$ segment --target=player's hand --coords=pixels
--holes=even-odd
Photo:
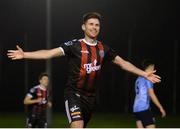
[[[47,105],[48,108],[51,108],[52,107],[52,103],[50,102],[48,102]]]
[[[166,113],[164,109],[162,108],[160,108],[160,111],[162,115],[161,116],[162,118],[166,116]]]
[[[11,60],[23,59],[24,57],[24,52],[18,45],[16,46],[17,50],[8,50],[7,56],[9,56],[7,57],[13,59]]]
[[[145,78],[149,80],[153,83],[160,83],[161,81],[161,77],[153,73],[157,72],[156,71],[155,69],[154,71],[146,72]]]

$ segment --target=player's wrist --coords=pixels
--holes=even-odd
[[[27,52],[23,52],[22,55],[23,60],[24,59],[28,57],[28,53]]]
[[[144,71],[143,71],[142,75],[145,79],[146,78],[148,77],[148,73]]]
[[[162,106],[161,107],[160,105],[159,110],[164,110]]]

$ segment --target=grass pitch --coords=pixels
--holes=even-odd
[[[132,114],[128,114],[112,113],[94,113],[90,122],[89,122],[87,127],[90,128],[135,128],[135,120]],[[24,128],[25,126],[26,118],[25,120],[26,116],[24,113],[0,113],[0,128]],[[156,116],[156,124],[158,128],[180,128],[180,115],[167,115],[167,117],[163,119],[158,116]],[[52,117],[52,121],[50,127],[53,128],[64,128],[68,127],[68,123],[65,114],[61,113],[53,113]]]

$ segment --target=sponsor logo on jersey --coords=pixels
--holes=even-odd
[[[70,111],[73,112],[79,109],[80,108],[75,105],[74,107],[70,108]]]
[[[97,67],[97,60],[94,60],[92,63],[84,64],[84,68],[85,68],[87,73],[89,74],[93,71],[97,71],[101,69],[101,65],[98,65]]]

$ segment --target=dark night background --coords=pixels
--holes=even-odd
[[[179,75],[178,77],[179,69],[179,24],[178,3],[172,0],[51,0],[51,36],[52,48],[57,47],[63,42],[77,38],[82,38],[83,34],[81,28],[82,15],[87,12],[92,11],[96,11],[102,14],[103,18],[101,33],[98,39],[101,40],[116,50],[120,56],[139,67],[142,60],[145,58],[153,59],[156,64],[157,74],[162,77],[162,83],[155,85],[155,90],[160,101],[167,111],[169,113],[180,113],[180,103],[179,105],[180,98]],[[0,92],[0,112],[23,112],[24,110],[23,99],[25,95],[25,75],[28,75],[28,84],[29,88],[34,85],[38,84],[37,78],[40,73],[46,71],[46,61],[42,60],[24,60],[12,61],[6,57],[7,49],[15,49],[15,45],[18,43],[25,51],[31,51],[41,49],[46,49],[46,0],[1,0],[0,3]],[[136,76],[127,73],[112,64],[106,64],[101,80],[101,89],[99,97],[98,96],[99,103],[96,110],[99,112],[131,112],[134,93],[134,83]],[[64,57],[52,59],[52,74],[51,78],[53,95],[53,111],[64,112],[63,91],[65,87],[66,77],[66,61]],[[28,70],[28,74],[25,74],[25,63],[27,63]],[[153,109],[157,112],[157,107]],[[24,45],[26,41],[27,46]]]

